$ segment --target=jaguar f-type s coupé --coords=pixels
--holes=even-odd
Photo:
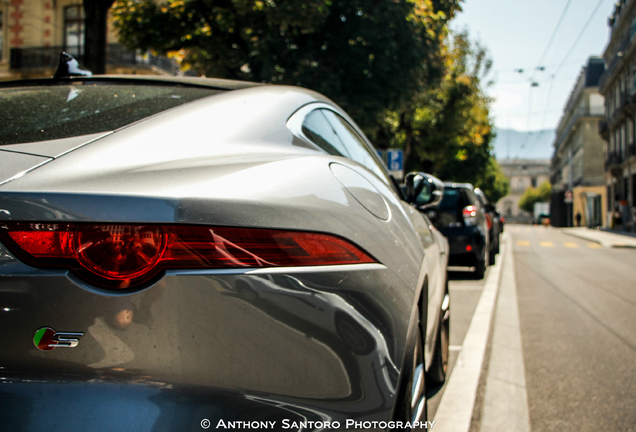
[[[426,205],[440,199],[438,180],[420,172],[406,175],[406,195],[401,192],[368,140],[344,111],[322,95],[300,88],[197,78],[92,76],[0,83],[0,397],[0,421],[6,430],[179,431],[264,425],[276,429],[310,430],[399,429],[425,421],[425,378],[443,382],[447,365],[449,301],[446,278],[447,243],[413,204]]]

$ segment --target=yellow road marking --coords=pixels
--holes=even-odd
[[[576,243],[567,242],[562,244],[568,248],[577,248],[580,246]]]
[[[540,244],[541,247],[554,247],[554,243],[547,241],[541,241]]]
[[[530,244],[530,242],[528,241],[519,240],[518,242],[517,240],[517,245],[520,246],[529,246]]]
[[[589,243],[586,245],[590,248],[599,249],[597,248],[602,248],[604,247],[600,244],[596,243]]]

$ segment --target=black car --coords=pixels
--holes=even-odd
[[[500,250],[500,235],[503,230],[503,223],[501,220],[501,216],[493,204],[490,203],[485,194],[481,189],[475,187],[474,192],[481,204],[486,216],[489,233],[490,244],[489,251],[489,265],[494,265],[496,257]]]
[[[449,240],[449,267],[458,266],[474,268],[474,274],[477,279],[483,279],[489,260],[489,253],[490,248],[488,219],[480,201],[477,197],[473,185],[466,183],[456,183],[448,182],[444,184],[443,197],[439,204],[427,210],[427,214],[435,226]]]

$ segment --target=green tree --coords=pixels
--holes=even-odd
[[[417,95],[411,104],[402,109],[388,112],[381,131],[375,134],[379,141],[385,138],[384,146],[404,149],[407,170],[420,170],[432,173],[441,179],[471,183],[483,189],[491,201],[495,202],[508,193],[508,183],[491,153],[491,143],[494,136],[494,129],[489,110],[491,100],[484,92],[484,86],[490,85],[485,79],[489,72],[492,64],[485,49],[478,44],[472,43],[466,33],[459,33],[451,36],[445,53],[445,72],[439,85],[429,87]]]
[[[130,47],[178,56],[183,65],[207,76],[303,86],[323,93],[344,107],[363,127],[374,122],[377,114],[388,107],[398,107],[441,74],[442,31],[459,6],[460,0],[306,0],[300,1],[256,0],[118,0],[113,9],[116,27],[123,43]]]
[[[548,182],[544,182],[536,188],[531,187],[526,189],[519,202],[519,208],[529,213],[533,213],[534,209],[534,204],[538,202],[549,202],[551,194],[551,184]]]
[[[510,190],[509,184],[509,180],[504,173],[495,158],[491,156],[488,161],[488,165],[479,178],[473,183],[478,187],[482,189],[491,203],[495,203],[508,194]]]

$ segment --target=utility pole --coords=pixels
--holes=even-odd
[[[574,198],[573,191],[573,154],[571,146],[568,151],[568,163],[569,169],[568,190],[570,191],[572,199],[570,203],[567,204],[568,214],[567,226],[569,227],[573,226],[573,202]]]

